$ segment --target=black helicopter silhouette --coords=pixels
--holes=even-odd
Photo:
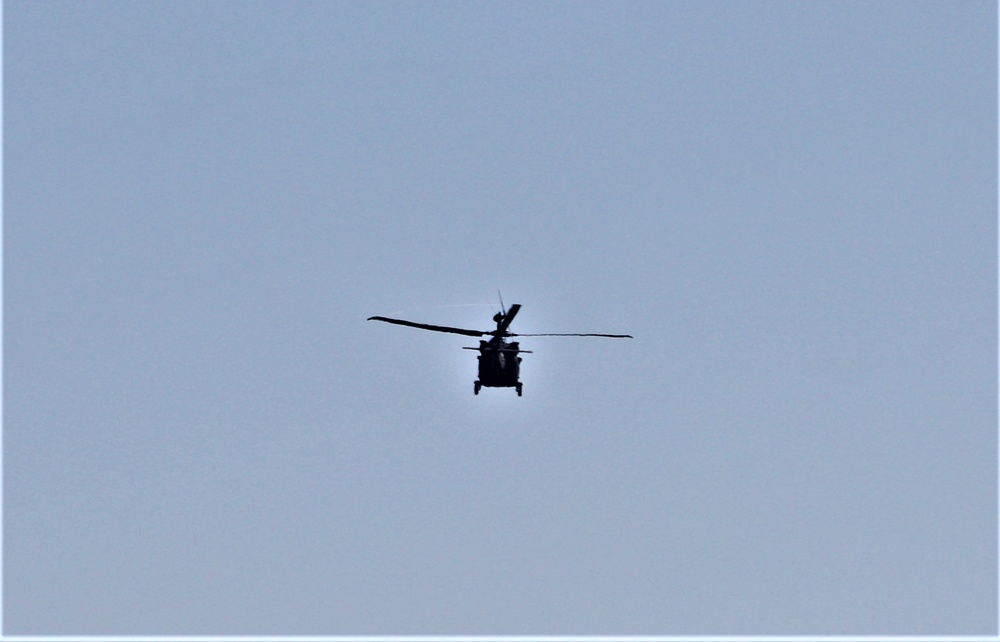
[[[527,337],[560,336],[620,338],[634,338],[625,334],[573,333],[550,334],[519,334],[508,332],[508,328],[520,309],[521,304],[513,304],[509,310],[505,310],[501,300],[501,312],[492,317],[497,329],[490,331],[482,331],[426,324],[378,316],[374,316],[367,319],[428,330],[474,337],[492,336],[490,340],[480,340],[478,347],[464,347],[463,349],[479,351],[478,362],[479,379],[474,382],[474,394],[478,395],[482,387],[515,387],[518,396],[522,396],[522,384],[519,380],[520,353],[531,353],[531,350],[521,350],[518,342],[505,341],[509,337]]]

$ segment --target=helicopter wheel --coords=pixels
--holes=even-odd
[[[522,395],[522,385],[523,384],[519,383],[516,386],[516,391],[518,396],[521,397]]]
[[[481,384],[479,381],[475,381],[477,382],[474,382],[474,394],[477,395],[479,394],[481,388]]]

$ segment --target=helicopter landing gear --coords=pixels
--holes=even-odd
[[[481,382],[477,380],[477,381],[474,382],[474,394],[477,395],[479,394],[481,387]]]
[[[518,397],[522,397],[522,382],[521,384],[520,382],[516,384],[516,390]]]

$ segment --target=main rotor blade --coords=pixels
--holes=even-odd
[[[377,316],[373,316],[368,319],[417,328],[440,332],[458,334],[466,336],[480,337],[489,333],[479,331],[443,326],[439,326],[419,323]]]
[[[511,333],[506,336],[519,337],[533,337],[556,336],[590,337],[621,338],[635,338],[631,335],[608,334],[590,333],[562,333],[554,334],[550,333],[534,334],[519,334]]]
[[[520,304],[513,304],[509,310],[505,315],[496,333],[504,334],[518,312],[521,306]]]

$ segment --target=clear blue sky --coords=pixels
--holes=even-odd
[[[4,624],[6,634],[993,634],[997,633],[997,6],[991,2],[647,2],[623,3],[39,2],[4,2]],[[513,329],[520,332],[628,332],[635,340],[525,338],[524,398],[502,388],[472,395],[476,359],[466,338],[364,321],[374,314],[487,330],[499,300],[524,305]]]

